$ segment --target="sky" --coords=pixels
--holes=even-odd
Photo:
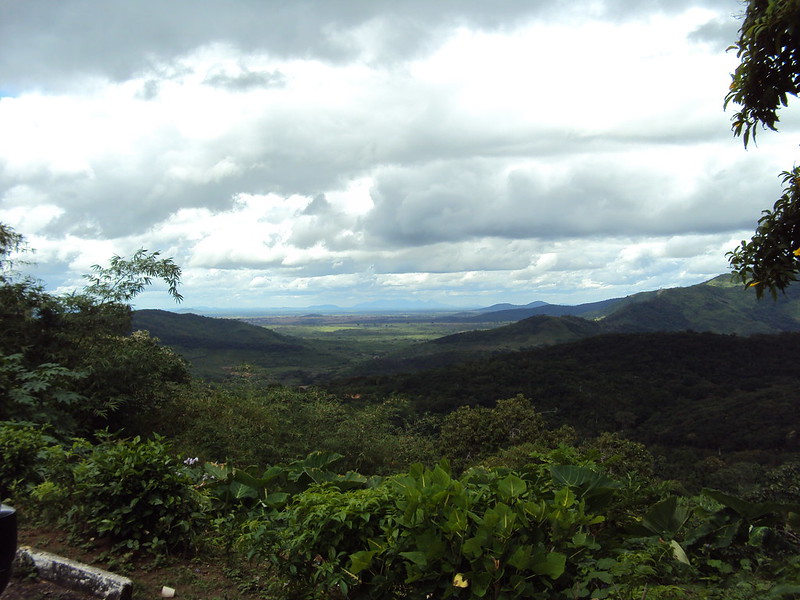
[[[697,284],[728,270],[725,254],[753,233],[758,216],[780,196],[779,173],[795,164],[800,119],[790,106],[782,116],[779,133],[765,132],[746,151],[729,129],[734,108],[722,106],[738,58],[728,47],[735,42],[744,5],[736,0],[255,0],[228,2],[206,0],[0,0],[0,221],[24,235],[32,252],[28,270],[56,294],[81,289],[92,266],[143,248],[171,258],[183,268],[184,307],[263,308],[406,301],[461,307],[540,301],[574,305],[648,290]],[[178,308],[158,283],[136,299],[136,308]]]

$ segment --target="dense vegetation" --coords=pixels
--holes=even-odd
[[[602,336],[415,375],[354,380],[326,389],[284,387],[242,365],[226,381],[213,383],[191,378],[184,360],[146,334],[131,333],[130,299],[155,277],[165,279],[176,299],[180,272],[170,260],[145,251],[96,269],[83,293],[58,298],[10,268],[9,259],[24,240],[3,226],[0,246],[2,326],[11,333],[0,346],[0,496],[13,502],[26,522],[57,524],[78,543],[104,539],[114,559],[203,555],[221,547],[231,561],[261,572],[245,593],[270,598],[716,598],[788,598],[800,596],[800,493],[795,448],[797,380],[787,365],[800,336],[742,338],[688,333]]]

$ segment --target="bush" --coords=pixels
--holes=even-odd
[[[176,550],[187,550],[195,547],[208,519],[203,509],[207,506],[207,497],[196,489],[188,468],[170,453],[167,443],[160,437],[145,441],[138,436],[128,441],[106,439],[92,449],[91,453],[74,467],[73,506],[68,514],[69,527],[73,533],[110,538],[113,544],[111,551],[125,549],[155,553]]]
[[[9,422],[1,422],[0,427],[0,499],[5,499],[26,493],[28,489],[41,482],[42,478],[39,468],[40,463],[39,455],[47,446],[55,442],[52,438],[45,434],[42,428],[29,424]]]

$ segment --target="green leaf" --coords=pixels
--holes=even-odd
[[[377,551],[372,551],[362,550],[354,553],[350,555],[350,564],[349,569],[353,574],[357,574],[366,569],[370,568],[374,557]]]
[[[485,534],[482,536],[477,536],[467,539],[462,546],[462,553],[469,558],[472,559],[480,557],[483,553],[483,546],[486,540]]]
[[[619,488],[620,484],[603,474],[588,467],[575,465],[552,465],[549,467],[553,480],[557,483],[587,490],[598,488]]]
[[[515,550],[508,558],[506,562],[510,565],[520,570],[525,570],[529,569],[532,561],[532,554],[533,554],[531,546],[527,545],[520,545]]]
[[[485,596],[493,580],[492,574],[485,571],[480,571],[471,575],[471,579],[472,591],[472,595],[481,598]]]
[[[498,482],[498,490],[503,500],[507,501],[519,497],[527,491],[527,483],[518,476],[511,474]]]
[[[750,502],[734,496],[726,494],[717,490],[709,489],[703,489],[702,493],[723,505],[733,510],[748,521],[753,521],[761,517],[774,513],[781,513],[796,512],[800,511],[800,504],[784,504],[768,502],[766,503],[760,503]]]
[[[428,560],[425,552],[417,551],[411,551],[409,552],[400,552],[399,554],[403,557],[410,561],[422,569],[426,568],[428,564]]]
[[[556,579],[562,575],[565,569],[566,563],[566,555],[558,552],[551,552],[546,554],[542,553],[538,553],[532,557],[530,568],[534,573],[550,577],[552,579]]]
[[[274,492],[269,494],[265,497],[263,501],[266,506],[271,508],[280,506],[286,503],[286,502],[291,495],[285,492]]]
[[[677,505],[677,496],[670,496],[670,497],[654,505],[646,512],[641,521],[641,525],[653,533],[660,536],[672,538],[688,520],[689,516],[689,511],[684,507]]]

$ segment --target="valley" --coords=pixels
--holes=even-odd
[[[224,318],[150,310],[134,311],[132,328],[146,330],[187,359],[195,375],[213,381],[222,381],[244,364],[250,373],[265,381],[288,385],[320,384],[337,378],[411,372],[489,358],[495,355],[572,342],[604,334],[691,331],[744,336],[800,331],[800,291],[792,288],[775,300],[758,300],[754,292],[730,282],[730,276],[724,275],[694,286],[645,292],[623,298],[575,306],[561,306],[535,302],[523,307],[503,305],[467,312],[377,312],[326,314],[319,313],[231,316]]]

